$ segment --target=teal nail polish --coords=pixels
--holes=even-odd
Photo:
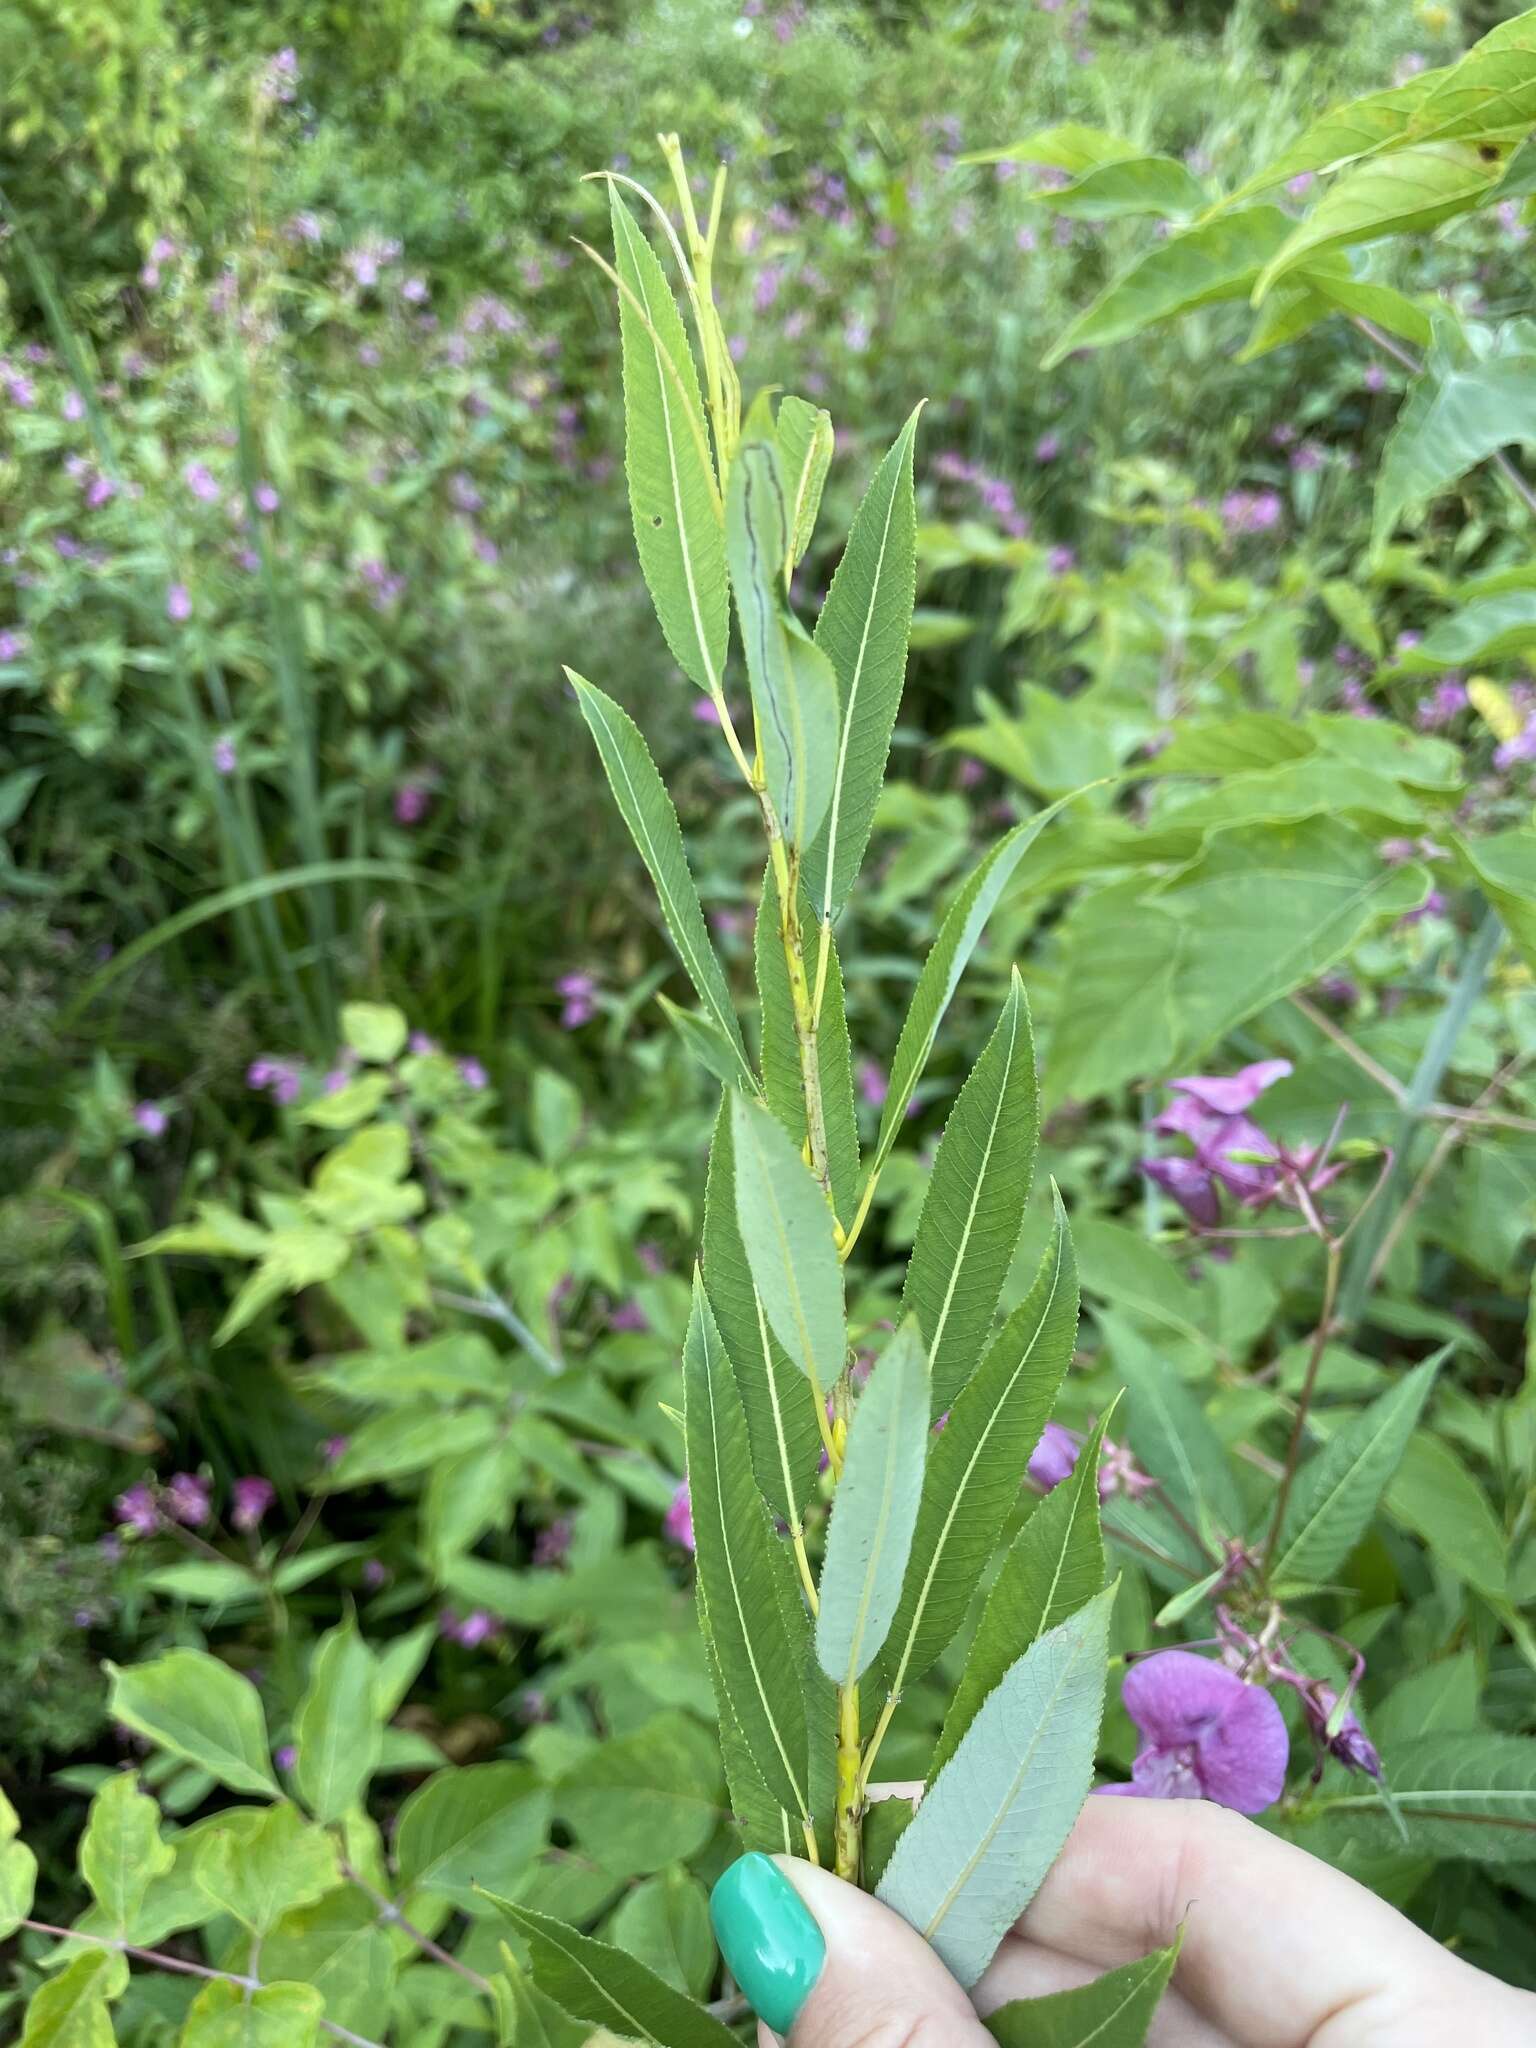
[[[776,2034],[786,2035],[821,1972],[827,1948],[821,1930],[793,1886],[768,1856],[751,1851],[732,1864],[715,1884],[710,1899],[710,1917],[727,1966],[754,2011]]]

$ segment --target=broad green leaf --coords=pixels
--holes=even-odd
[[[881,1662],[881,1681],[886,1693],[897,1695],[924,1676],[960,1628],[1017,1497],[1027,1462],[1038,1441],[1074,1349],[1078,1310],[1077,1273],[1071,1238],[1059,1194],[1053,1187],[1054,1219],[1051,1236],[1030,1292],[1011,1316],[955,1402],[927,1460],[912,1550],[900,1601]]]
[[[396,1060],[406,1047],[409,1025],[403,1013],[394,1006],[367,1002],[355,1002],[341,1006],[341,1030],[344,1043],[364,1062],[386,1064]]]
[[[381,1924],[377,1905],[359,1890],[351,1887],[333,1891],[314,1903],[283,1915],[261,1943],[261,1973],[275,1980],[296,1981],[311,1985],[323,1996],[326,2016],[335,2023],[363,2031],[387,2009],[397,1963],[389,1936]]]
[[[1512,443],[1536,444],[1536,354],[1512,353],[1481,361],[1430,363],[1411,386],[1383,450],[1375,497],[1373,545],[1380,550],[1409,510],[1433,498],[1494,453]]]
[[[859,1150],[850,1047],[845,1016],[841,973],[831,933],[818,934],[808,897],[802,889],[800,924],[808,985],[815,985],[820,946],[828,947],[828,967],[816,1036],[817,1064],[830,1186],[835,1213],[845,1225],[851,1223],[858,1196]],[[761,1060],[764,1094],[770,1108],[796,1144],[806,1140],[807,1113],[788,964],[782,934],[777,886],[771,867],[765,873],[755,932],[755,956],[761,1015]]]
[[[670,651],[686,675],[701,688],[719,695],[728,639],[728,592],[721,511],[704,423],[704,410],[690,344],[661,265],[614,187],[609,186],[616,269],[622,283],[619,304],[625,411],[625,464],[638,558]]]
[[[573,2016],[628,2039],[655,2042],[658,2048],[739,2048],[734,2035],[717,2018],[672,1987],[633,1956],[536,1911],[497,1898],[492,1901],[529,1944],[535,1984]]]
[[[217,1819],[201,1839],[194,1868],[198,1884],[216,1904],[260,1940],[283,1914],[317,1901],[341,1882],[335,1843],[323,1829],[305,1821],[295,1806],[285,1801],[261,1810],[259,1819],[252,1827],[219,1827]]]
[[[1497,157],[1490,161],[1477,147],[1457,141],[1420,144],[1367,159],[1341,175],[1326,191],[1264,268],[1253,289],[1258,304],[1276,282],[1323,251],[1373,241],[1389,234],[1423,231],[1475,206],[1490,191],[1503,166]]]
[[[921,1932],[962,1985],[971,1987],[986,1969],[1002,1937],[1026,1907],[1066,1840],[1090,1788],[1105,1686],[1110,1589],[1036,1642],[1011,1666],[981,1707],[949,1761],[932,1781],[913,1821],[901,1837],[880,1882],[878,1896]]]
[[[746,1056],[724,972],[712,946],[689,867],[676,811],[636,724],[611,698],[580,676],[566,670],[598,749],[613,793],[656,888],[672,943],[709,1017],[727,1038],[739,1060],[742,1083],[755,1091],[756,1083]]]
[[[1098,347],[1127,338],[1156,323],[1216,301],[1248,297],[1264,268],[1289,239],[1294,223],[1279,207],[1262,206],[1235,213],[1220,215],[1157,243],[1116,279],[1073,322],[1049,350],[1042,366],[1049,370],[1077,349]]]
[[[838,1683],[851,1688],[881,1650],[901,1596],[922,1489],[931,1413],[928,1363],[918,1329],[907,1319],[884,1350],[860,1394],[849,1429],[843,1468],[837,1484],[820,1581],[815,1636],[817,1658],[823,1673]]]
[[[106,1663],[111,1684],[109,1715],[164,1749],[191,1762],[233,1790],[276,1798],[280,1790],[270,1765],[267,1732],[260,1698],[254,1686],[215,1657],[190,1649],[175,1649],[150,1662],[124,1670]]]
[[[1481,1687],[1477,1653],[1469,1647],[1407,1674],[1372,1710],[1372,1735],[1387,1758],[1389,1770],[1399,1747],[1428,1735],[1473,1730],[1479,1726],[1479,1698]]]
[[[349,1435],[345,1451],[326,1475],[326,1487],[333,1491],[399,1479],[428,1468],[441,1460],[459,1457],[500,1439],[506,1427],[504,1412],[484,1402],[456,1409],[436,1408],[420,1403],[413,1407],[372,1416]]]
[[[1001,2048],[1141,2048],[1179,1955],[1180,1940],[1169,1945],[1084,1985],[1045,1996],[1011,2002],[990,2012],[984,2023]]]
[[[1469,138],[1524,136],[1536,121],[1536,22],[1529,11],[1496,26],[1449,69],[1438,73],[1417,107],[1410,130],[1414,137]]]
[[[38,1989],[27,2006],[25,2023],[20,2036],[20,2048],[113,2048],[115,2036],[107,2001],[120,1996],[128,1981],[127,1965],[121,1954],[96,1948],[80,1954],[57,1975]]]
[[[1492,1599],[1501,1600],[1506,1592],[1506,1536],[1485,1492],[1449,1444],[1424,1432],[1411,1436],[1384,1499],[1387,1511],[1394,1519],[1421,1537],[1434,1558],[1461,1580]]]
[[[1369,600],[1356,584],[1347,578],[1328,579],[1319,586],[1318,594],[1343,634],[1355,646],[1380,660],[1384,652],[1382,636]]]
[[[1458,840],[1459,849],[1487,894],[1526,965],[1536,973],[1536,830],[1519,828],[1478,840]]]
[[[700,1602],[725,1701],[742,1734],[755,1769],[774,1798],[799,1820],[808,1817],[806,1727],[801,1678],[808,1629],[794,1589],[784,1590],[789,1559],[773,1529],[753,1478],[744,1410],[710,1305],[696,1276],[691,1317],[684,1352],[685,1423]]]
[[[958,160],[966,165],[1014,162],[1064,170],[1077,178],[1098,167],[1139,157],[1139,146],[1118,134],[1075,123],[1064,123],[1033,131],[1009,145],[968,153]]]
[[[1328,306],[1362,318],[1420,348],[1429,348],[1434,337],[1430,317],[1415,301],[1390,286],[1355,278],[1341,252],[1307,263],[1294,278],[1327,302]]]
[[[1223,203],[1228,207],[1240,204],[1252,195],[1306,174],[1330,171],[1404,140],[1417,109],[1435,82],[1447,75],[1444,71],[1427,71],[1401,85],[1331,108],[1319,117],[1282,154],[1249,179]]]
[[[673,1988],[702,2002],[713,1983],[717,1953],[708,1913],[707,1894],[699,1880],[676,1865],[641,1883],[628,1892],[610,1919],[607,1932],[613,1943],[640,1961]]]
[[[766,791],[784,838],[791,849],[804,850],[820,828],[832,796],[838,724],[838,693],[829,659],[804,633],[787,608],[781,573],[792,543],[792,509],[774,444],[751,441],[738,450],[731,467],[726,504],[727,554],[742,632]]]
[[[517,1443],[500,1435],[460,1455],[442,1458],[433,1463],[422,1497],[420,1523],[421,1546],[437,1578],[444,1579],[453,1562],[471,1548],[488,1529],[506,1528],[516,1504],[524,1462]]]
[[[1147,776],[1181,775],[1220,776],[1271,769],[1316,753],[1318,743],[1292,720],[1272,713],[1244,712],[1229,718],[1190,720],[1175,727],[1169,744],[1137,771]]]
[[[804,557],[812,538],[826,478],[835,446],[830,413],[790,394],[780,401],[776,425],[776,438],[786,495],[788,540],[784,571],[786,586],[795,565]]]
[[[1141,1466],[1159,1480],[1170,1501],[1213,1548],[1223,1538],[1239,1535],[1246,1516],[1227,1451],[1200,1402],[1152,1345],[1112,1311],[1096,1312],[1114,1364],[1129,1392],[1124,1431]]]
[[[18,1817],[4,1793],[0,1790],[0,1941],[9,1940],[22,1919],[31,1913],[37,1872],[36,1857],[28,1846],[16,1839],[19,1828]]]
[[[800,1528],[802,1511],[815,1486],[821,1447],[821,1433],[810,1385],[774,1335],[753,1282],[737,1221],[730,1097],[725,1098],[717,1118],[709,1159],[703,1230],[703,1276],[746,1417],[754,1476],[761,1494],[793,1531]]]
[[[730,1104],[737,1220],[750,1271],[771,1330],[816,1391],[828,1392],[842,1372],[845,1347],[842,1271],[833,1237],[831,1211],[799,1152],[770,1111],[736,1094]]]
[[[1152,214],[1166,218],[1188,216],[1204,209],[1209,201],[1206,191],[1181,161],[1161,155],[1145,154],[1089,168],[1063,190],[1043,190],[1032,196],[1051,212],[1094,221]]]
[[[1536,1739],[1519,1735],[1462,1732],[1426,1735],[1397,1744],[1392,1757],[1391,1792],[1408,1828],[1409,1848],[1438,1857],[1461,1857],[1487,1865],[1536,1861]],[[1297,1839],[1307,1843],[1311,1824],[1336,1829],[1363,1846],[1376,1842],[1389,1847],[1398,1839],[1386,1804],[1376,1789],[1355,1789],[1360,1781],[1350,1780],[1350,1790],[1318,1799],[1307,1810],[1307,1825],[1297,1829]]]
[[[1087,1605],[1103,1590],[1105,1563],[1099,1516],[1098,1469],[1103,1433],[1102,1421],[1083,1447],[1074,1470],[1035,1509],[1006,1555],[986,1601],[928,1769],[931,1784],[954,1753],[980,1710],[1020,1653]]]
[[[1397,660],[1401,671],[1412,674],[1425,674],[1529,656],[1536,647],[1536,591],[1511,591],[1479,599],[1437,621],[1418,644],[1404,650]],[[1536,432],[1536,358],[1531,359],[1532,428]]]
[[[316,1987],[299,1982],[268,1982],[254,1992],[229,1982],[215,1982],[205,1985],[190,2005],[179,2041],[180,2048],[312,2048],[318,2040],[326,2003]]]
[[[377,1664],[351,1618],[321,1637],[314,1651],[307,1688],[294,1720],[294,1739],[298,1753],[293,1775],[298,1796],[318,1821],[339,1821],[360,1799],[378,1762],[383,1736]]]
[[[1276,1585],[1322,1581],[1338,1570],[1367,1529],[1384,1492],[1393,1478],[1444,1357],[1442,1352],[1415,1367],[1352,1422],[1346,1424],[1299,1470],[1269,1574]]]
[[[415,1790],[401,1808],[395,1839],[396,1862],[401,1892],[424,1892],[449,1899],[463,1911],[484,1912],[481,1887],[513,1888],[546,1847],[551,1809],[550,1794],[527,1764],[491,1762],[440,1771]]]
[[[928,1350],[935,1412],[948,1408],[981,1357],[1012,1262],[1029,1194],[1038,1136],[1038,1107],[1030,1018],[1022,983],[1015,967],[999,1022],[955,1103],[944,1130],[920,1214],[902,1298],[902,1313],[915,1316]]]
[[[669,1863],[687,1860],[704,1847],[722,1816],[716,1742],[698,1724],[682,1714],[663,1714],[651,1720],[631,1734],[613,1738],[594,1748],[556,1782],[553,1792],[555,1818],[571,1828],[584,1855],[615,1876],[627,1879],[656,1872]]]
[[[1427,891],[1428,877],[1414,862],[1391,868],[1380,859],[1376,840],[1334,817],[1310,817],[1296,823],[1248,825],[1212,833],[1200,858],[1166,880],[1117,882],[1081,900],[1063,923],[1067,975],[1046,1073],[1050,1108],[1069,1097],[1088,1099],[1134,1078],[1185,1071],[1208,1047],[1259,1009],[1319,977],[1377,923],[1415,908]]]
[[[79,1850],[80,1872],[117,1938],[126,1940],[128,1928],[140,1911],[151,1882],[173,1868],[176,1852],[160,1839],[160,1811],[154,1799],[140,1791],[133,1772],[117,1772],[105,1782],[93,1799]]]
[[[815,628],[815,644],[829,659],[836,679],[838,722],[832,787],[824,827],[807,852],[802,873],[823,924],[831,921],[846,903],[867,846],[903,685],[915,592],[915,509],[913,459],[918,407],[882,461],[861,502]]]
[[[950,1001],[996,903],[1043,827],[1073,798],[1065,796],[1014,827],[993,846],[968,877],[948,909],[919,976],[896,1047],[875,1152],[869,1170],[878,1173],[892,1147]]]

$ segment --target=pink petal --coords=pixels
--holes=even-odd
[[[1248,1690],[1236,1675],[1209,1659],[1181,1650],[1166,1650],[1137,1661],[1127,1670],[1122,1689],[1123,1702],[1133,1721],[1156,1748],[1172,1749],[1196,1741],[1232,1708],[1235,1694]]]
[[[1207,1798],[1246,1814],[1260,1813],[1277,1800],[1283,1792],[1289,1755],[1289,1739],[1279,1707],[1267,1690],[1238,1681],[1240,1694],[1216,1728],[1199,1742],[1196,1767]]]
[[[1248,1109],[1266,1089],[1293,1071],[1291,1062],[1282,1058],[1249,1064],[1231,1076],[1189,1076],[1170,1081],[1169,1086],[1193,1098],[1217,1115],[1228,1116],[1237,1115]]]
[[[1147,1158],[1140,1162],[1142,1170],[1174,1199],[1196,1223],[1210,1227],[1219,1222],[1220,1204],[1210,1172],[1196,1160],[1176,1156]]]

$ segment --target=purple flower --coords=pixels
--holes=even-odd
[[[234,740],[227,734],[223,734],[216,740],[212,749],[212,762],[216,772],[221,776],[228,776],[234,773],[238,764],[238,757]]]
[[[471,1055],[458,1061],[458,1072],[463,1083],[472,1090],[483,1090],[488,1084],[488,1074],[482,1063]]]
[[[1262,1093],[1293,1071],[1291,1062],[1284,1059],[1273,1059],[1249,1064],[1231,1076],[1196,1075],[1175,1079],[1169,1083],[1170,1088],[1188,1096],[1212,1113],[1222,1116],[1238,1115],[1250,1108]]]
[[[279,1746],[274,1752],[274,1761],[278,1768],[286,1773],[293,1771],[298,1759],[298,1749],[292,1742]]]
[[[691,715],[696,722],[717,726],[721,724],[720,712],[713,698],[706,696],[694,699],[691,709]]]
[[[192,617],[192,600],[189,592],[184,584],[174,583],[169,588],[166,601],[166,614],[168,619],[175,623],[185,623]]]
[[[417,305],[424,304],[430,296],[429,288],[425,279],[418,276],[412,276],[405,279],[400,286],[401,297],[408,303]]]
[[[219,503],[221,496],[220,487],[207,466],[200,461],[191,461],[183,467],[183,480],[190,492],[202,502],[210,504]]]
[[[323,1440],[320,1448],[323,1461],[329,1466],[334,1466],[344,1456],[349,1444],[349,1438],[345,1435],[333,1435]]]
[[[169,1119],[166,1111],[156,1102],[145,1100],[136,1104],[132,1113],[133,1121],[144,1134],[151,1138],[160,1138],[167,1128]]]
[[[638,1302],[629,1299],[610,1312],[608,1320],[610,1330],[616,1333],[638,1333],[648,1331],[650,1327],[647,1317]]]
[[[364,1561],[361,1575],[365,1586],[372,1590],[377,1590],[387,1583],[389,1576],[388,1568],[378,1559],[370,1558]]]
[[[467,1648],[476,1648],[500,1633],[500,1622],[486,1610],[476,1608],[451,1630],[454,1639]]]
[[[1175,1200],[1198,1226],[1210,1229],[1219,1219],[1218,1183],[1239,1200],[1259,1207],[1277,1192],[1282,1174],[1281,1150],[1245,1113],[1269,1086],[1292,1071],[1290,1061],[1273,1060],[1252,1063],[1230,1076],[1190,1075],[1170,1082],[1175,1098],[1152,1124],[1158,1134],[1183,1136],[1194,1146],[1194,1156],[1170,1155],[1141,1160],[1141,1170]],[[1233,1155],[1258,1154],[1256,1160]]]
[[[275,514],[281,503],[280,495],[272,483],[264,481],[256,485],[252,494],[255,505],[260,512],[266,515]]]
[[[1081,1450],[1080,1440],[1062,1425],[1052,1421],[1046,1423],[1041,1437],[1029,1459],[1027,1469],[1029,1478],[1043,1491],[1048,1492],[1070,1476],[1074,1470]]]
[[[258,87],[261,97],[273,103],[287,103],[292,102],[300,73],[296,51],[291,47],[284,47],[269,60],[263,71]]]
[[[561,1516],[540,1530],[535,1539],[532,1560],[536,1568],[551,1568],[562,1563],[570,1549],[573,1533],[573,1524],[570,1516]]]
[[[859,1097],[866,1105],[874,1109],[882,1108],[888,1093],[888,1078],[884,1070],[872,1059],[864,1059],[859,1062],[856,1075]]]
[[[399,824],[409,827],[419,823],[429,808],[431,797],[430,788],[424,781],[409,778],[397,788],[393,802],[394,817]]]
[[[131,1487],[118,1496],[114,1504],[114,1512],[118,1523],[147,1535],[159,1527],[160,1517],[154,1490],[148,1483],[142,1482]]]
[[[1272,490],[1255,491],[1237,490],[1227,494],[1221,502],[1221,518],[1230,537],[1269,532],[1279,523],[1282,507],[1278,494]]]
[[[1320,443],[1309,440],[1300,444],[1290,455],[1290,466],[1296,473],[1306,473],[1315,471],[1323,465],[1326,457],[1326,450]]]
[[[1247,1814],[1259,1814],[1276,1801],[1283,1791],[1290,1744],[1279,1708],[1267,1690],[1248,1684],[1222,1665],[1182,1650],[1167,1650],[1138,1661],[1127,1671],[1122,1690],[1123,1703],[1142,1736],[1130,1783],[1099,1787],[1104,1793],[1147,1798],[1204,1798]]]
[[[408,1051],[418,1056],[431,1055],[439,1050],[437,1042],[424,1032],[418,1030],[411,1033],[408,1040]]]
[[[1387,381],[1386,370],[1379,364],[1371,363],[1364,370],[1362,380],[1365,389],[1374,393],[1379,392],[1385,388]]]
[[[662,1522],[663,1531],[667,1538],[691,1553],[695,1550],[695,1541],[689,1484],[684,1480],[678,1484]]]
[[[164,1491],[164,1506],[173,1519],[187,1526],[198,1527],[207,1522],[211,1514],[210,1483],[199,1475],[178,1472],[172,1478]]]
[[[246,1084],[252,1090],[269,1092],[279,1105],[287,1106],[297,1099],[302,1085],[301,1069],[294,1063],[277,1057],[264,1056],[250,1063],[246,1075]]]
[[[1076,567],[1077,558],[1074,550],[1064,545],[1051,547],[1047,555],[1047,569],[1052,576],[1059,577],[1068,573]]]
[[[448,495],[455,508],[466,513],[472,513],[481,509],[483,502],[482,494],[468,475],[460,470],[449,479]]]
[[[251,1531],[257,1529],[275,1499],[275,1486],[263,1476],[246,1476],[235,1480],[232,1489],[232,1501],[231,1522],[238,1531]]]
[[[69,422],[79,422],[85,415],[85,403],[80,391],[71,388],[66,394],[63,400],[61,409],[63,418]]]
[[[1330,1734],[1330,1727],[1339,1706],[1339,1695],[1322,1682],[1315,1682],[1299,1691],[1302,1705],[1314,1734],[1324,1749],[1352,1770],[1362,1771],[1376,1780],[1381,1778],[1380,1757],[1353,1711],[1346,1705]]]
[[[588,1022],[595,1013],[596,979],[588,973],[573,972],[560,977],[555,984],[557,994],[562,998],[561,1027],[573,1031]]]
[[[1301,172],[1287,181],[1286,190],[1292,197],[1299,197],[1305,194],[1314,181],[1314,174],[1310,172]]]
[[[12,374],[5,379],[5,389],[11,403],[21,409],[30,409],[35,403],[35,388],[31,380],[24,375]]]
[[[27,636],[22,632],[10,629],[0,630],[0,662],[11,662],[17,660],[27,650]]]
[[[1037,462],[1044,464],[1055,462],[1061,451],[1061,442],[1059,436],[1054,433],[1047,433],[1038,439],[1034,448],[1034,457]]]

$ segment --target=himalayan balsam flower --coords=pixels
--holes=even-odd
[[[1077,1438],[1062,1425],[1055,1422],[1047,1422],[1040,1440],[1029,1458],[1027,1470],[1031,1480],[1044,1491],[1048,1492],[1070,1476],[1075,1468],[1081,1447]]]
[[[146,1100],[136,1104],[132,1113],[134,1123],[149,1138],[160,1138],[168,1127],[168,1116],[161,1104]]]
[[[1324,1683],[1316,1682],[1299,1690],[1299,1697],[1315,1736],[1324,1749],[1351,1770],[1357,1770],[1379,1780],[1381,1776],[1380,1757],[1353,1711],[1346,1706],[1331,1734],[1330,1725],[1339,1704],[1339,1695]]]
[[[1268,1086],[1292,1072],[1291,1063],[1283,1059],[1252,1063],[1230,1076],[1187,1076],[1169,1083],[1176,1099],[1154,1120],[1153,1129],[1161,1134],[1186,1137],[1195,1149],[1193,1158],[1177,1155],[1143,1159],[1140,1168],[1185,1210],[1194,1222],[1209,1229],[1219,1221],[1219,1188],[1224,1187],[1236,1200],[1260,1208],[1279,1190],[1283,1167],[1280,1147],[1245,1115]],[[1233,1155],[1259,1154],[1258,1161]]]
[[[663,1518],[662,1526],[664,1534],[672,1541],[691,1553],[695,1548],[695,1542],[690,1492],[685,1479],[677,1486],[672,1500]]]
[[[165,1488],[164,1504],[167,1511],[175,1520],[187,1526],[198,1527],[207,1522],[211,1514],[210,1483],[198,1474],[176,1473]]]
[[[236,1530],[251,1531],[257,1529],[275,1499],[275,1489],[271,1481],[261,1476],[246,1476],[233,1481],[231,1521]]]
[[[1223,1665],[1181,1650],[1167,1650],[1135,1663],[1125,1677],[1121,1699],[1142,1736],[1129,1783],[1100,1787],[1102,1792],[1131,1797],[1209,1800],[1247,1814],[1261,1813],[1282,1795],[1289,1752],[1288,1736],[1278,1705],[1266,1690],[1246,1683]]]

